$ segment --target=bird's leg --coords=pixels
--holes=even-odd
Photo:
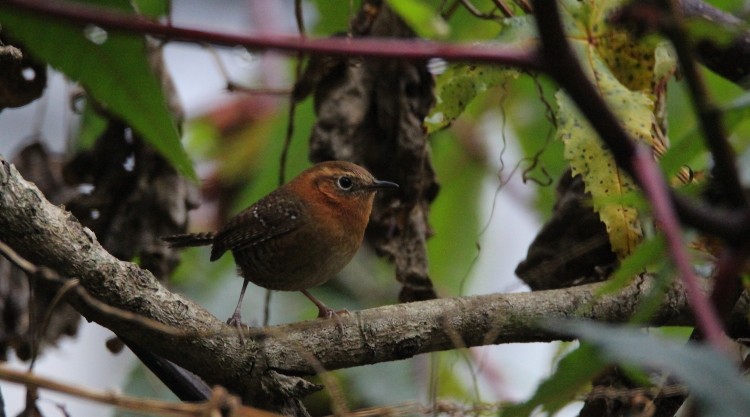
[[[323,303],[307,291],[308,290],[299,290],[318,307],[319,311],[318,317],[327,319],[334,318],[337,322],[337,326],[339,329],[339,331],[343,331],[343,327],[340,320],[340,315],[348,315],[349,311],[344,309],[336,311],[328,307]]]
[[[248,286],[249,280],[245,278],[244,280],[240,295],[237,305],[231,317],[227,321],[228,325],[237,327],[237,329],[241,331],[243,325],[241,321],[241,306],[247,286]]]

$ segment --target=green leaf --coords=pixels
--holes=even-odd
[[[716,417],[745,417],[750,407],[750,385],[739,373],[734,363],[728,357],[713,349],[703,345],[683,344],[655,337],[638,330],[621,326],[616,327],[589,322],[556,321],[549,326],[554,329],[577,336],[597,347],[600,355],[593,355],[592,360],[604,359],[651,369],[657,369],[669,372],[689,388],[701,415]]]
[[[502,114],[509,125],[507,130],[515,133],[509,137],[516,136],[524,139],[517,141],[524,154],[526,161],[521,167],[531,170],[525,175],[543,183],[560,178],[569,165],[563,157],[564,145],[561,141],[553,140],[554,128],[551,120],[556,109],[553,92],[557,89],[556,85],[551,84],[547,78],[524,75],[509,85],[508,91],[502,102]],[[548,217],[552,210],[557,198],[554,186],[536,186],[537,192],[536,208],[543,217]],[[504,166],[510,167],[511,163],[507,161]]]
[[[389,0],[388,4],[407,24],[419,36],[423,38],[443,38],[449,35],[450,28],[445,20],[440,17],[433,8],[420,0],[412,0],[408,1],[396,0]]]
[[[533,396],[526,402],[505,408],[502,413],[502,417],[519,417],[531,415],[537,407],[541,407],[550,416],[572,401],[590,382],[595,376],[603,370],[606,364],[598,358],[593,347],[587,344],[582,344],[579,348],[570,353],[561,360],[554,374],[540,384]]]
[[[703,131],[696,127],[694,122],[690,120],[691,128],[684,134],[680,135],[675,139],[673,135],[673,142],[671,146],[664,155],[659,162],[663,172],[668,178],[674,176],[682,166],[689,166],[692,168],[703,169],[705,163],[699,163],[699,158],[705,156],[706,150],[706,144],[702,137]],[[745,93],[734,99],[722,107],[723,120],[723,124],[726,130],[730,132],[737,128],[740,124],[747,121],[750,116],[750,93]]]
[[[452,135],[450,131],[444,131],[431,137],[433,161],[436,170],[441,176],[441,197],[434,202],[430,209],[430,224],[440,239],[428,239],[427,245],[430,262],[431,276],[437,287],[444,291],[449,290],[451,294],[459,294],[478,253],[477,245],[480,222],[479,214],[481,187],[486,175],[486,166],[461,146],[461,140]],[[450,258],[443,255],[451,252]]]
[[[570,41],[591,81],[629,135],[639,142],[658,150],[667,146],[656,131],[661,115],[655,104],[665,91],[663,86],[674,71],[675,62],[668,48],[659,43],[635,40],[629,33],[611,25],[607,18],[622,5],[619,0],[607,0],[595,2],[581,2],[573,0],[562,0],[563,21]],[[632,252],[643,237],[637,211],[632,207],[621,204],[604,204],[602,199],[623,196],[636,188],[632,179],[617,166],[609,150],[566,95],[561,92],[556,96],[559,106],[557,135],[565,144],[565,157],[570,163],[573,173],[582,175],[587,191],[592,195],[595,209],[606,226],[613,251],[622,259]],[[663,87],[654,90],[655,85]]]
[[[84,28],[55,19],[18,10],[0,5],[0,21],[9,34],[23,42],[32,54],[47,62],[70,78],[80,82],[92,97],[114,114],[120,117],[144,137],[146,141],[158,150],[184,175],[192,179],[196,178],[192,164],[181,144],[176,124],[167,106],[166,99],[159,80],[153,72],[149,63],[144,36],[128,35],[117,32],[108,32],[91,25]],[[126,1],[97,2],[121,9],[125,6],[130,7]]]
[[[727,130],[731,130],[738,124],[750,116],[750,93],[744,93],[723,107],[724,120]]]
[[[478,95],[492,87],[497,86],[512,78],[516,78],[520,75],[516,70],[498,67],[461,64],[453,65],[438,77],[436,89],[437,104],[425,120],[425,124],[430,134],[447,126],[463,113],[469,103]]]
[[[197,155],[200,157],[210,158],[220,147],[220,143],[221,133],[217,127],[205,118],[195,118],[186,122],[184,126],[184,142],[186,147],[192,155]]]
[[[598,291],[598,295],[603,295],[612,293],[621,289],[628,285],[635,276],[644,272],[650,267],[656,263],[665,259],[666,246],[666,242],[663,235],[659,234],[653,238],[643,242],[627,257],[623,259],[618,269],[612,276]]]
[[[138,13],[152,18],[156,18],[170,14],[171,4],[170,0],[132,0],[133,6]]]
[[[694,129],[676,140],[659,161],[659,165],[667,178],[671,178],[677,174],[682,167],[687,166],[693,168],[696,161],[701,155],[704,155],[706,150],[705,143],[702,139],[702,131],[698,129]]]
[[[643,273],[650,273],[654,278],[654,285],[640,299],[636,311],[630,319],[630,323],[643,323],[648,321],[661,304],[674,276],[667,254],[666,240],[661,233],[654,237],[641,243],[629,256],[622,261],[618,269],[612,276],[597,292],[598,296],[614,293],[631,284],[636,276]]]
[[[608,204],[606,199],[621,197],[635,189],[632,179],[617,166],[609,149],[605,146],[591,126],[567,96],[560,92],[556,95],[559,107],[557,136],[565,145],[565,158],[569,161],[574,175],[582,175],[585,185],[586,191],[591,193],[595,208],[606,227],[612,249],[617,254],[619,259],[623,259],[635,249],[642,239],[642,234],[637,212],[634,208],[620,204]],[[602,82],[611,91],[602,94],[621,97],[623,108],[613,110],[622,119],[629,120],[624,123],[626,130],[628,126],[644,126],[643,118],[653,118],[648,110],[639,105],[637,97],[646,98],[641,94],[631,94],[611,76],[606,78],[612,83]],[[641,130],[640,134],[650,134]]]
[[[530,47],[534,47],[534,44],[538,42],[538,33],[535,22],[534,17],[530,15],[522,15],[502,20],[501,30],[496,40],[498,42],[505,45],[512,45],[519,48]]]
[[[716,23],[702,17],[685,19],[687,34],[693,41],[707,42],[711,42],[720,47],[728,46],[733,40],[741,37],[745,29],[739,25],[729,25]]]
[[[356,13],[356,9],[350,10],[350,5],[354,7],[354,4],[338,5],[331,7],[330,0],[310,0],[315,5],[318,12],[318,18],[313,27],[309,28],[313,33],[323,36],[330,36],[335,33],[344,33],[348,30],[349,18]]]

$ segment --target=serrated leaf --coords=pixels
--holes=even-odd
[[[591,193],[595,208],[606,227],[612,248],[621,260],[625,258],[637,245],[642,237],[637,210],[620,204],[601,204],[604,197],[620,197],[632,191],[635,187],[631,179],[616,164],[610,152],[596,134],[588,123],[564,94],[558,92],[556,96],[559,106],[557,135],[565,144],[565,157],[570,163],[574,175],[582,175],[587,191]]]
[[[677,61],[676,54],[670,44],[662,42],[657,45],[654,51],[654,66],[653,71],[655,83],[666,83],[674,74],[677,68]]]
[[[563,0],[563,20],[571,43],[592,82],[631,137],[651,147],[656,155],[661,155],[666,148],[660,129],[663,118],[661,105],[665,92],[666,81],[674,73],[674,63],[668,51],[661,44],[635,41],[626,31],[611,26],[607,20],[609,16],[623,2],[615,0],[584,2]],[[643,237],[636,209],[622,204],[612,204],[606,202],[626,195],[636,189],[633,181],[615,163],[610,151],[605,147],[588,123],[564,94],[558,93],[556,97],[559,105],[557,135],[565,144],[565,158],[570,162],[573,173],[582,175],[587,191],[592,194],[595,209],[606,226],[613,250],[621,260],[632,252]]]
[[[191,163],[181,144],[176,125],[168,108],[160,82],[151,69],[143,36],[129,35],[117,32],[107,32],[94,26],[81,27],[58,20],[13,9],[0,3],[0,21],[9,34],[23,42],[32,54],[64,73],[68,77],[81,83],[92,96],[110,111],[124,120],[142,135],[144,139],[162,153],[182,174],[195,180],[196,176]],[[101,5],[132,10],[127,1],[109,0],[96,2]]]
[[[492,87],[497,86],[508,80],[519,76],[518,70],[489,66],[484,66],[461,64],[452,65],[437,78],[436,92],[437,102],[430,114],[425,120],[425,124],[430,134],[447,126],[463,113],[467,105],[478,95]]]
[[[539,407],[550,415],[554,414],[567,404],[574,400],[577,395],[587,386],[595,376],[603,370],[606,364],[595,355],[592,346],[582,343],[578,348],[559,361],[557,369],[554,374],[540,384],[532,397],[523,403],[507,407],[501,412],[501,417],[522,417],[529,416]]]
[[[598,347],[599,355],[592,356],[621,363],[635,365],[643,368],[667,371],[682,383],[688,386],[701,415],[716,417],[745,417],[750,407],[750,385],[739,373],[735,365],[729,357],[705,345],[683,344],[655,337],[638,330],[621,326],[616,327],[590,322],[576,322],[556,320],[547,327],[566,333],[570,333]]]

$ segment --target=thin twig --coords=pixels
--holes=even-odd
[[[68,293],[69,291],[74,290],[79,283],[80,282],[76,279],[66,281],[57,292],[47,308],[44,318],[38,329],[34,331],[36,335],[32,344],[32,351],[31,360],[28,368],[29,372],[33,371],[37,359],[41,348],[41,342],[43,339],[52,317],[54,311]]]
[[[691,99],[704,134],[704,139],[712,154],[714,161],[714,167],[712,171],[718,180],[726,190],[725,196],[730,204],[739,208],[747,209],[750,205],[740,182],[736,162],[735,154],[728,140],[722,124],[720,109],[711,102],[705,84],[694,59],[689,39],[682,17],[681,8],[675,5],[675,0],[663,0],[670,18],[665,19],[662,29],[674,46],[680,66],[681,71],[687,84]]]
[[[581,399],[615,399],[623,402],[632,400],[634,398],[642,397],[657,398],[672,397],[684,395],[689,393],[687,386],[679,384],[638,388],[618,388],[602,386],[595,387]]]
[[[288,120],[284,143],[281,154],[279,178],[279,187],[285,183],[286,167],[290,148],[294,132],[294,122],[297,102],[293,98],[289,100],[288,115]],[[306,39],[302,2],[301,0],[295,0],[295,18],[299,35],[301,39]],[[294,85],[298,82],[302,73],[303,67],[303,62],[304,54],[300,51],[297,55],[297,61],[295,65],[295,76]]]
[[[212,411],[217,410],[223,405],[231,402],[231,396],[222,389],[214,390],[214,396],[209,402],[201,403],[177,403],[125,396],[110,392],[103,392],[59,382],[30,373],[10,369],[0,365],[0,379],[10,382],[22,384],[29,388],[41,388],[84,399],[142,413],[153,413],[165,416],[174,416],[178,417],[191,416],[201,417],[212,415]],[[276,417],[280,415],[251,407],[234,405],[237,409],[233,415],[240,416],[269,417]]]
[[[244,93],[254,95],[259,95],[278,96],[287,97],[292,94],[292,88],[278,88],[256,87],[251,87],[243,86],[232,81],[229,81],[226,87],[228,91],[233,92]]]
[[[681,230],[673,208],[668,198],[668,188],[653,158],[651,151],[642,146],[638,146],[634,156],[635,171],[639,179],[644,191],[651,203],[655,217],[660,225],[666,239],[668,248],[686,289],[686,293],[696,317],[697,325],[706,337],[707,341],[717,349],[726,352],[730,351],[723,331],[721,322],[714,307],[701,289],[691,263],[684,247]]]
[[[543,70],[562,86],[582,113],[589,116],[588,120],[610,150],[617,164],[621,167],[634,179],[639,178],[634,174],[633,160],[635,145],[616,117],[609,109],[605,101],[594,87],[583,71],[567,40],[566,34],[562,27],[557,1],[535,0],[533,4],[542,46],[542,50],[539,55],[544,59]],[[750,217],[747,212],[717,207],[710,207],[700,201],[682,196],[669,189],[668,193],[681,220],[687,224],[707,233],[720,236],[730,242],[743,242],[750,231]]]
[[[499,19],[505,17],[509,17],[513,15],[510,9],[500,1],[495,2],[500,8],[504,16],[496,15],[493,13],[484,13],[477,8],[470,0],[459,0],[465,9],[474,16],[481,19],[494,20]]]
[[[286,133],[280,157],[279,178],[278,185],[281,186],[286,182],[285,177],[289,151],[294,133],[294,123],[297,103],[294,98],[290,98],[288,105],[288,117]],[[295,18],[299,35],[302,39],[306,37],[305,31],[303,9],[301,0],[295,0]],[[272,297],[272,290],[266,289],[264,301],[263,318],[263,326],[268,326],[270,319],[270,304]],[[302,73],[304,53],[300,52],[297,55],[297,61],[295,65],[295,74],[294,85],[298,82]]]
[[[500,9],[504,16],[509,18],[514,16],[513,10],[510,6],[506,4],[504,0],[493,0],[493,2],[498,9]]]
[[[515,0],[515,2],[525,13],[529,14],[533,13],[533,9],[531,5],[528,1],[529,0]]]

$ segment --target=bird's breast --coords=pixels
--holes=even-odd
[[[322,284],[332,278],[350,262],[361,244],[363,233],[350,230],[331,230],[325,231],[313,224],[308,224],[291,233],[268,240],[248,248],[233,251],[241,275],[257,285],[274,290],[294,291],[311,288]]]

